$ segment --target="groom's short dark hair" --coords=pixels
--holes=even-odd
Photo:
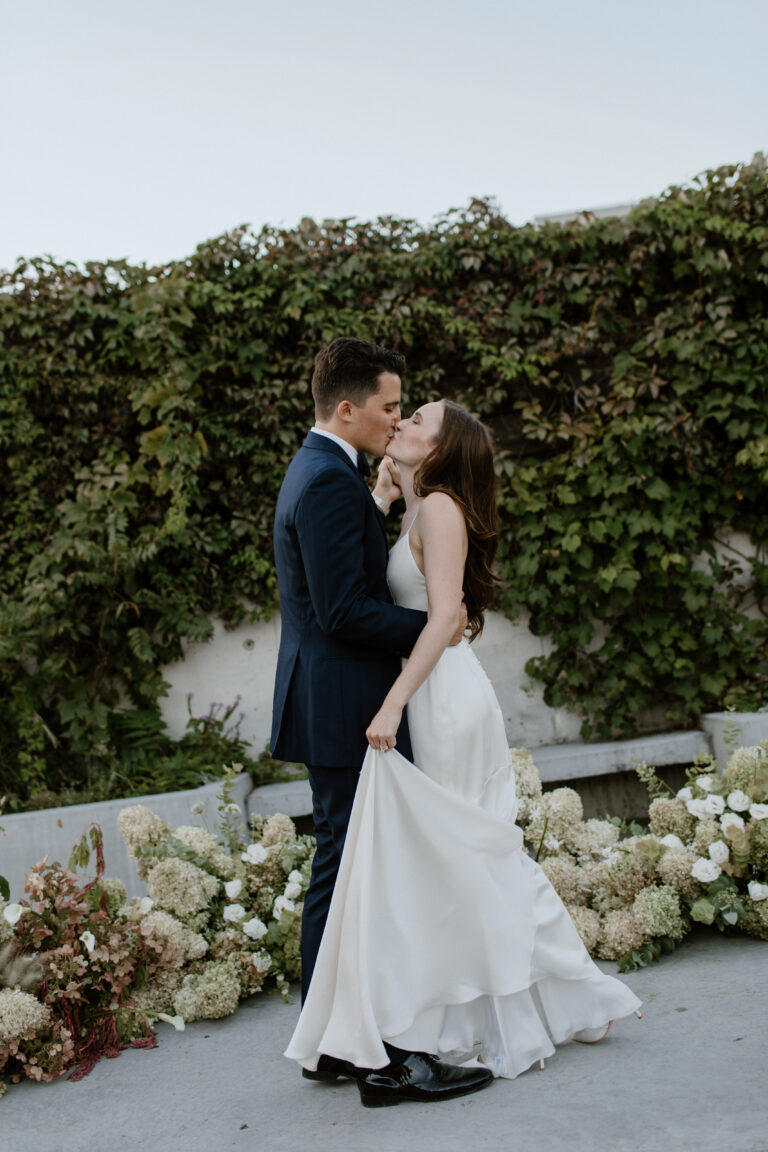
[[[316,355],[311,387],[317,413],[321,419],[328,419],[341,401],[346,399],[357,405],[364,405],[368,398],[378,391],[380,375],[385,371],[403,378],[406,366],[404,358],[394,351],[354,337],[338,337]]]

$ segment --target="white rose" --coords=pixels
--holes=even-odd
[[[725,806],[725,801],[722,796],[714,794],[709,794],[703,801],[706,815],[720,815],[724,812]]]
[[[254,917],[243,924],[243,931],[251,940],[260,940],[267,932],[267,927],[258,917]]]
[[[703,799],[691,799],[686,802],[686,807],[689,813],[700,819],[701,818],[709,814],[709,810],[706,806],[707,801]]]
[[[714,861],[706,858],[701,857],[696,860],[691,869],[691,874],[694,878],[703,883],[709,883],[714,881],[721,875],[721,869]]]
[[[705,775],[696,779],[695,784],[702,790],[707,792],[711,791],[714,782],[712,776]]]
[[[737,812],[745,811],[750,807],[751,799],[747,794],[740,790],[736,790],[729,793],[727,797],[727,803],[730,808]]]
[[[755,803],[750,806],[749,813],[752,818],[756,820],[760,820],[768,818],[768,804],[759,804]]]
[[[735,813],[727,812],[720,818],[720,824],[725,834],[730,836],[731,830],[735,829],[740,831],[744,831],[745,825],[743,818]]]
[[[659,842],[668,848],[684,848],[684,843],[676,834],[666,834]]]
[[[750,881],[748,885],[748,893],[753,902],[758,902],[768,898],[768,885],[760,883],[756,881]]]
[[[224,888],[227,897],[232,900],[236,899],[239,895],[242,889],[242,880],[238,878],[225,882]]]
[[[96,941],[92,932],[85,930],[79,937],[89,954],[93,952],[95,947]]]
[[[241,855],[242,860],[248,863],[259,864],[265,861],[268,855],[267,850],[260,844],[252,844],[248,845],[246,852]]]
[[[223,915],[224,920],[236,923],[240,922],[246,914],[245,908],[239,904],[231,904],[224,908]]]
[[[23,913],[28,910],[18,903],[10,903],[4,908],[3,913],[4,918],[10,926],[15,926]]]
[[[280,917],[283,911],[291,912],[295,911],[295,906],[293,900],[283,895],[276,897],[273,907],[273,914],[276,918]]]
[[[139,912],[141,916],[147,915],[151,910],[154,905],[154,900],[148,896],[140,897],[139,904]]]
[[[721,840],[717,840],[710,845],[708,850],[710,859],[720,866],[729,860],[729,849],[727,844]]]
[[[677,798],[686,802],[691,800],[693,796],[692,791],[690,787],[682,787],[676,794]]]
[[[298,883],[289,882],[286,886],[283,894],[289,899],[293,900],[299,897],[301,893],[301,885]]]
[[[290,883],[301,884],[302,882],[302,875],[300,871],[294,869],[289,873],[288,880]]]

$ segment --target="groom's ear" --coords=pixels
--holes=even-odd
[[[337,406],[336,413],[339,419],[343,422],[347,423],[353,420],[355,405],[350,401],[346,399],[340,402]]]

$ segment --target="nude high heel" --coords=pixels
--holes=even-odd
[[[609,1032],[614,1021],[612,1019],[604,1028],[586,1028],[578,1031],[572,1035],[571,1039],[577,1042],[587,1044],[594,1044],[599,1042],[605,1038]]]

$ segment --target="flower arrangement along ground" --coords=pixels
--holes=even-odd
[[[102,1055],[115,1055],[124,1046],[154,1047],[153,1025],[162,1019],[181,1029],[187,1021],[231,1015],[241,1000],[273,982],[287,998],[290,982],[300,978],[300,921],[314,847],[312,837],[298,836],[288,816],[254,819],[247,836],[229,792],[238,764],[222,788],[216,833],[192,825],[172,829],[143,805],[125,808],[119,823],[149,895],[127,901],[121,881],[105,878],[97,828],[74,849],[71,866],[83,866],[96,849],[97,878],[83,885],[58,864],[34,866],[26,882],[27,900],[12,905],[0,899],[0,1075],[48,1081],[69,1070],[72,1079],[86,1074]],[[544,792],[529,751],[512,750],[519,802],[519,818],[528,851],[535,856],[565,903],[590,954],[618,962],[623,971],[649,963],[678,944],[695,921],[768,939],[768,740],[755,747],[735,750],[721,776],[713,760],[702,758],[688,770],[688,784],[674,795],[645,764],[637,768],[650,790],[649,831],[610,818],[584,820],[581,799],[572,788]]]
[[[72,1079],[86,1074],[100,1057],[116,1055],[122,1046],[154,1047],[154,1023],[162,1019],[181,1029],[189,1021],[233,1014],[240,1000],[272,983],[287,997],[291,982],[300,979],[300,919],[314,848],[312,837],[298,836],[291,820],[283,815],[252,819],[248,835],[241,822],[241,807],[231,802],[231,785],[241,766],[234,764],[223,786],[215,834],[195,825],[172,828],[142,804],[126,808],[119,815],[120,827],[149,895],[127,900],[123,882],[105,877],[99,830],[93,827],[73,852],[69,867],[85,866],[95,848],[97,877],[85,885],[56,863],[35,865],[26,881],[27,900],[10,904],[0,899],[0,1075],[16,1081],[23,1076],[48,1081],[69,1070]]]
[[[768,740],[756,747],[735,749],[721,775],[713,758],[704,755],[687,770],[688,785],[674,794],[646,764],[636,767],[650,794],[648,830],[635,823],[626,828],[615,818],[584,820],[580,796],[568,787],[544,793],[530,755],[526,750],[512,750],[520,804],[518,816],[529,852],[536,857],[568,909],[589,952],[599,958],[618,961],[620,972],[647,965],[677,945],[697,921],[726,931],[737,929],[768,940]]]

